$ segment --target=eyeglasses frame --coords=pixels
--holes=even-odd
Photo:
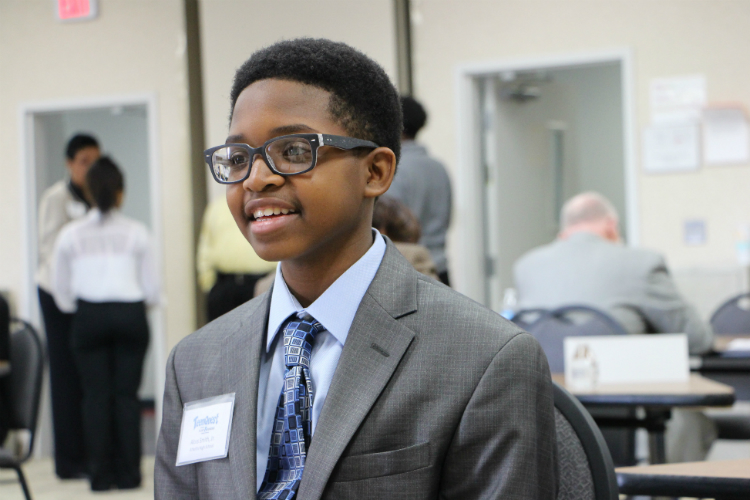
[[[381,147],[374,142],[350,137],[318,133],[302,133],[281,136],[270,139],[257,149],[243,143],[229,143],[209,148],[204,151],[204,158],[215,181],[220,184],[234,184],[244,182],[249,176],[252,170],[252,165],[256,155],[260,154],[268,168],[276,175],[287,177],[301,174],[311,171],[317,164],[318,149],[322,146],[328,146],[344,150],[350,150],[361,147],[376,148]],[[311,166],[303,171],[290,173],[281,172],[276,169],[269,160],[266,149],[271,142],[287,138],[304,138],[313,146]],[[248,151],[250,160],[250,165],[245,176],[241,179],[229,182],[218,179],[213,164],[213,155],[215,151],[227,147],[240,147]]]

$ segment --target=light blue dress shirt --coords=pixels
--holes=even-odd
[[[266,469],[273,425],[283,383],[285,369],[282,336],[277,334],[281,326],[290,315],[304,310],[321,323],[325,330],[316,335],[311,355],[310,368],[313,390],[312,430],[313,434],[351,325],[361,301],[380,266],[386,247],[384,239],[373,228],[374,242],[368,251],[333,283],[320,297],[307,308],[303,308],[289,290],[283,278],[280,264],[278,265],[272,294],[266,344],[266,355],[261,361],[258,394],[257,427],[257,490],[261,487]]]

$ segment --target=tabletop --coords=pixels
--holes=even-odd
[[[663,383],[611,384],[598,386],[592,390],[570,390],[565,385],[565,379],[563,374],[552,374],[553,380],[570,391],[582,403],[586,405],[614,405],[631,406],[670,407],[681,406],[685,407],[708,406],[731,406],[735,400],[734,390],[731,386],[705,378],[695,373],[691,373],[687,382]]]
[[[615,469],[621,494],[636,495],[659,495],[675,497],[704,497],[728,499],[750,498],[750,459],[698,462],[667,464],[638,467],[624,467]]]

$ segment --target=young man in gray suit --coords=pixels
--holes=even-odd
[[[374,199],[386,192],[394,175],[400,148],[401,114],[397,92],[380,66],[353,48],[326,40],[301,39],[281,42],[255,53],[237,72],[231,94],[232,114],[227,144],[205,151],[215,180],[227,185],[227,201],[241,231],[263,259],[280,261],[272,289],[202,328],[178,344],[169,356],[162,423],[155,466],[156,499],[324,498],[403,499],[454,498],[554,499],[556,487],[556,449],[551,381],[544,355],[533,338],[487,309],[414,270],[389,241],[371,228]],[[235,401],[226,456],[176,466],[182,444],[189,445],[193,421],[181,428],[184,405],[233,392]],[[218,422],[211,412],[194,424]]]
[[[631,333],[687,333],[690,354],[699,354],[710,350],[713,342],[713,333],[709,325],[702,321],[696,309],[682,298],[669,274],[664,258],[656,252],[626,247],[621,244],[618,226],[618,215],[611,203],[598,193],[586,192],[573,197],[562,208],[560,218],[560,232],[557,240],[547,245],[531,250],[516,262],[514,272],[520,308],[552,308],[576,304],[588,305],[605,311],[618,321]],[[700,413],[676,410],[666,434],[668,461],[703,460],[717,434],[711,422]]]

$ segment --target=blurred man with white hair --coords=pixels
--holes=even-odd
[[[565,305],[578,304],[589,305],[609,313],[631,333],[687,333],[691,355],[708,351],[712,346],[713,334],[710,328],[700,317],[697,311],[681,297],[669,273],[663,256],[653,251],[625,247],[621,244],[617,212],[607,199],[595,192],[584,192],[565,202],[560,215],[560,232],[557,239],[550,244],[531,250],[516,262],[514,272],[521,308],[553,308]]]
[[[710,350],[713,342],[713,333],[709,325],[701,319],[696,309],[681,297],[669,273],[663,256],[653,251],[625,247],[621,242],[618,226],[618,214],[610,202],[600,194],[593,192],[584,192],[567,201],[561,210],[559,237],[552,243],[533,249],[520,258],[514,266],[514,275],[521,309],[540,308],[551,309],[567,305],[585,305],[599,309],[609,314],[631,333],[687,333],[690,354],[699,354]],[[702,414],[695,412],[675,411],[666,436],[668,461],[702,460],[716,436],[715,428]]]

